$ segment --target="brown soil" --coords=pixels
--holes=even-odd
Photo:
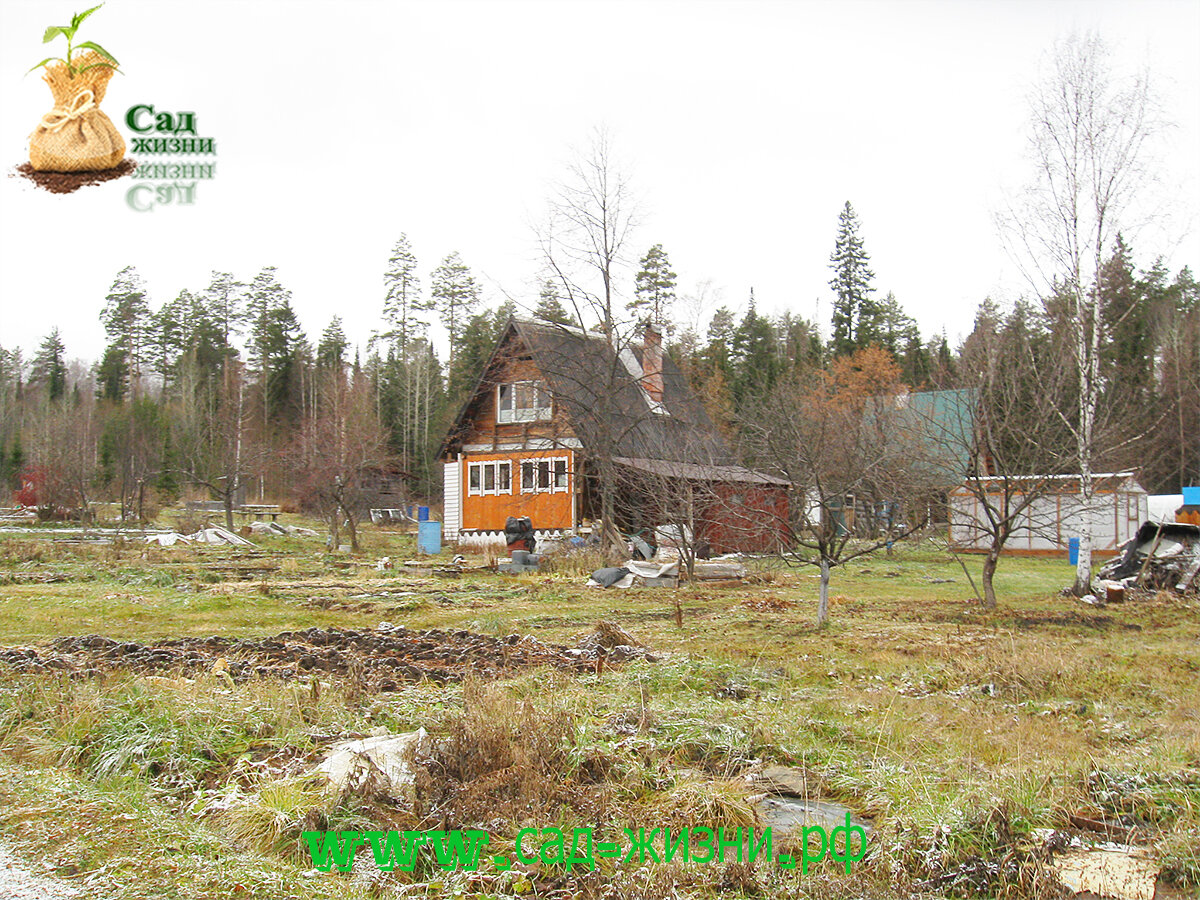
[[[253,677],[278,677],[286,680],[309,674],[355,675],[367,691],[394,691],[400,683],[427,679],[440,683],[458,681],[469,675],[487,679],[541,665],[573,672],[594,672],[602,655],[609,664],[633,657],[655,658],[642,650],[626,647],[607,649],[583,645],[577,648],[546,644],[530,636],[511,635],[502,639],[465,631],[414,631],[400,628],[348,630],[312,628],[301,632],[285,632],[273,637],[240,640],[219,637],[171,639],[152,645],[118,641],[98,635],[59,638],[42,647],[0,647],[0,663],[24,673],[63,672],[86,677],[119,670],[147,673],[177,672],[191,675],[224,668],[237,682]]]
[[[52,193],[60,194],[71,193],[84,186],[99,184],[131,174],[136,169],[136,163],[129,159],[124,159],[115,167],[109,170],[70,172],[36,171],[28,161],[16,167],[17,172],[40,187]]]

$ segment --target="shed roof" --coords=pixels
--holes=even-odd
[[[1080,492],[1080,474],[1030,474],[1018,476],[993,476],[981,480],[982,485],[990,493],[999,493],[1004,491],[1007,483],[1015,492],[1020,492],[1022,485],[1028,485],[1051,494],[1074,494]],[[1135,473],[1130,471],[1111,473],[1092,473],[1093,489],[1096,493],[1105,492],[1109,493],[1123,490],[1134,494],[1146,494],[1145,490],[1138,481]],[[972,491],[963,484],[949,493],[955,496],[971,495]]]
[[[612,460],[617,464],[655,476],[706,482],[723,482],[768,485],[787,487],[791,484],[785,479],[759,472],[737,465],[706,465],[650,459],[635,459],[619,457]]]

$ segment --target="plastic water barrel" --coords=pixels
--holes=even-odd
[[[418,525],[418,552],[433,555],[441,552],[441,534],[442,522],[422,521]]]
[[[1069,561],[1070,565],[1075,566],[1078,564],[1080,551],[1080,538],[1076,537],[1071,537],[1068,542],[1069,554]]]
[[[1183,501],[1184,505],[1194,506],[1200,504],[1200,486],[1182,487]]]
[[[417,506],[417,518],[419,522],[429,522],[430,508],[426,506]]]

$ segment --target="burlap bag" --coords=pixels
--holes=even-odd
[[[74,58],[77,73],[71,78],[67,66],[60,62],[47,65],[43,77],[53,93],[54,108],[44,116],[30,137],[30,162],[34,170],[64,172],[109,170],[117,166],[124,157],[125,143],[110,119],[99,107],[114,69],[104,65],[93,65],[106,60],[92,50]],[[85,71],[79,72],[80,67],[93,66]]]

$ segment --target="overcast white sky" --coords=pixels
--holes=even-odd
[[[143,2],[110,0],[80,29],[122,62],[103,106],[129,140],[123,113],[135,104],[195,112],[200,134],[217,140],[217,177],[197,185],[195,204],[135,212],[126,204],[128,178],[61,196],[35,189],[21,177],[0,177],[0,346],[31,351],[53,326],[61,328],[70,356],[97,357],[105,341],[97,315],[116,272],[136,265],[156,307],[185,288],[202,290],[214,268],[249,279],[264,265],[275,265],[311,338],[339,313],[352,341],[363,342],[377,324],[387,252],[402,231],[410,237],[428,285],[428,274],[449,251],[458,250],[485,284],[485,300],[534,299],[538,263],[532,228],[573,153],[597,126],[606,126],[641,198],[642,223],[632,240],[634,258],[662,242],[686,292],[710,279],[730,307],[741,311],[752,286],[761,311],[817,314],[828,329],[828,260],[842,203],[854,204],[881,294],[891,289],[927,335],[945,328],[953,342],[970,330],[974,309],[987,294],[1010,301],[1028,288],[1002,249],[992,216],[1030,174],[1025,149],[1028,92],[1053,41],[1073,29],[1096,29],[1114,48],[1120,66],[1148,65],[1166,114],[1175,124],[1160,151],[1169,206],[1155,207],[1154,226],[1131,237],[1139,265],[1163,254],[1173,270],[1200,260],[1200,0],[1117,2],[789,2],[646,0],[522,2]],[[40,35],[87,3],[0,1],[0,145],[6,170],[27,159],[27,136],[51,105],[47,88],[28,67],[46,55]]]

